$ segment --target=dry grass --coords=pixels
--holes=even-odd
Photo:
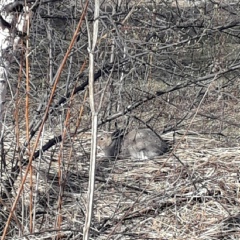
[[[113,161],[103,160],[99,151],[96,175],[95,201],[94,214],[92,221],[91,239],[203,239],[239,239],[240,219],[238,210],[239,204],[239,182],[240,150],[237,143],[238,127],[226,123],[235,123],[238,116],[233,114],[233,108],[236,113],[239,107],[228,100],[228,105],[224,110],[226,114],[225,121],[225,137],[216,137],[213,133],[219,129],[219,120],[207,119],[201,115],[197,115],[195,119],[187,118],[184,122],[181,129],[164,134],[163,138],[171,142],[172,150],[168,153],[153,160],[143,161],[134,161],[127,159]],[[36,217],[34,234],[26,234],[31,239],[49,239],[57,235],[56,219],[60,211],[62,216],[61,230],[63,239],[81,239],[82,230],[85,217],[86,195],[88,180],[90,140],[90,133],[84,133],[75,139],[66,141],[61,156],[61,167],[63,178],[62,186],[64,190],[61,211],[58,207],[58,199],[60,195],[60,190],[58,173],[59,169],[57,161],[59,153],[59,146],[43,154],[42,159],[34,161],[34,186],[36,199],[35,206]],[[28,226],[29,189],[28,181],[24,189],[24,193],[18,206],[17,214],[20,224]],[[213,114],[222,103],[214,101],[210,101],[200,109],[205,113],[209,108]],[[181,118],[179,108],[169,106],[168,114]],[[10,235],[16,239],[17,230],[12,226]],[[11,201],[13,200],[18,188],[19,180],[15,185]],[[25,212],[26,216],[22,224],[20,220],[21,211]],[[162,124],[158,122],[155,127],[161,128]],[[11,205],[9,201],[6,205],[10,208]],[[73,155],[69,158],[71,148]],[[190,129],[186,131],[191,122]],[[7,215],[6,208],[3,212]],[[158,106],[158,100],[154,103]],[[24,230],[24,236],[28,230]],[[232,137],[230,142],[228,136]]]
[[[239,126],[240,115],[239,100],[239,80],[229,74],[222,83],[220,79],[214,81],[220,85],[212,85],[202,102],[202,95],[209,85],[210,81],[195,82],[204,72],[196,76],[186,69],[186,76],[192,76],[189,87],[169,93],[145,103],[129,113],[130,121],[129,128],[144,125],[136,120],[136,116],[160,133],[164,132],[163,138],[171,142],[172,148],[167,154],[149,161],[133,161],[129,159],[119,159],[114,161],[104,160],[99,151],[96,173],[94,212],[90,239],[102,239],[124,240],[141,239],[176,240],[194,239],[215,240],[240,239],[239,184],[240,169]],[[30,189],[30,178],[28,177],[9,228],[8,239],[54,239],[61,234],[61,239],[82,239],[82,234],[86,211],[91,132],[86,132],[73,137],[68,133],[61,150],[60,142],[33,161],[33,189]],[[185,80],[185,75],[180,70],[176,71],[176,76],[184,76],[179,79],[166,74],[169,85],[165,86],[161,81],[165,62],[157,71],[153,70],[153,76],[148,78],[148,83],[139,78],[126,75],[126,85],[113,75],[113,85],[103,102],[103,111],[109,109],[109,102],[113,101],[112,109],[122,110],[132,103],[152,94],[159,90],[163,91],[167,88]],[[2,156],[6,156],[1,165],[1,193],[6,192],[4,180],[8,179],[15,164],[24,165],[17,162],[19,151],[16,147],[15,125],[13,121],[14,109],[14,101],[9,101],[6,111],[6,124]],[[64,128],[63,124],[68,104],[64,103],[49,116],[39,146],[40,147],[50,139],[62,133]],[[0,199],[0,232],[2,232],[26,169],[25,164],[20,170],[18,177],[6,199]],[[170,55],[174,55],[180,67],[188,52],[195,56],[190,60],[190,69],[198,63],[199,52],[185,48],[179,48],[180,44]],[[84,98],[80,92],[74,99],[71,109],[71,130],[74,129]],[[24,90],[20,95],[20,147],[22,147],[25,140],[25,115]],[[138,33],[133,29],[140,29],[138,24],[132,24],[132,32],[130,27],[126,39],[143,42],[143,38],[150,29],[146,26]],[[233,55],[234,63],[238,58],[237,44],[228,46],[226,41],[224,57]],[[85,104],[84,115],[80,128],[87,129],[91,124],[88,104]],[[33,233],[29,232],[30,211],[30,192],[33,192]],[[178,3],[179,6],[187,6],[188,1],[160,1],[161,6]],[[30,100],[31,116],[35,115],[38,102],[34,97]],[[167,54],[158,50],[153,61],[160,62]],[[200,66],[206,73],[211,71],[205,65],[213,61],[211,57]],[[60,86],[54,100],[58,103],[58,97],[63,95],[65,87]],[[149,13],[144,7],[143,16],[144,23],[149,18]],[[100,94],[104,88],[101,83],[96,89]],[[28,159],[30,153],[26,151],[23,155],[23,159]],[[59,228],[57,220],[59,216],[63,217]],[[205,43],[206,55],[211,46]],[[123,117],[118,124],[124,126]],[[39,89],[36,96],[42,96]],[[42,112],[36,118],[40,121]],[[147,4],[154,1],[141,1]],[[140,1],[131,1],[132,5]],[[135,64],[133,70],[140,65]],[[154,81],[154,76],[159,79]],[[104,76],[101,81],[106,81]],[[42,71],[46,70],[45,65]]]

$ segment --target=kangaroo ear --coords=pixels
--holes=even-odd
[[[123,129],[119,129],[115,130],[112,134],[112,140],[119,138],[122,138],[124,135],[125,130]]]
[[[118,128],[118,125],[116,121],[114,123],[115,129],[117,132]]]

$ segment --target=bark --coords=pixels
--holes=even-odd
[[[25,13],[23,12],[29,8],[25,6],[23,1],[16,2],[18,1],[5,1],[1,0],[0,3],[0,50],[1,48],[0,55],[0,61],[1,59],[0,68],[0,129],[1,133],[4,132],[2,128],[4,116],[4,106],[6,95],[6,86],[8,78],[8,74],[11,64],[13,60],[13,56],[16,50],[20,40],[25,35],[23,31],[27,17],[29,17],[29,13]],[[18,14],[14,14],[17,10]],[[2,138],[2,133],[1,136]]]

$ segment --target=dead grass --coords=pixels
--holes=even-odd
[[[113,161],[103,160],[99,151],[96,174],[94,216],[92,220],[91,239],[166,239],[170,240],[197,239],[239,239],[240,222],[239,211],[239,196],[240,152],[238,134],[239,107],[232,99],[221,99],[217,101],[213,95],[208,97],[193,120],[196,108],[189,109],[189,100],[192,96],[188,97],[179,101],[169,103],[160,98],[148,104],[149,114],[141,110],[147,107],[142,105],[138,116],[147,121],[151,119],[150,123],[154,129],[159,131],[172,125],[187,114],[186,118],[177,127],[174,131],[163,134],[163,138],[171,142],[172,148],[170,152],[153,160],[143,161],[133,161],[129,159],[124,159]],[[68,138],[61,153],[61,163],[59,167],[57,160],[59,156],[59,143],[34,162],[34,193],[35,229],[33,234],[29,234],[27,229],[29,218],[29,178],[24,186],[24,192],[16,210],[16,218],[24,230],[22,238],[16,238],[20,228],[15,228],[15,224],[10,225],[9,239],[50,239],[58,234],[56,220],[58,215],[62,214],[62,222],[61,227],[62,239],[81,239],[86,209],[89,162],[90,140],[90,133],[85,133],[74,139]],[[1,221],[5,222],[18,189],[19,183],[24,173],[24,167],[15,185],[11,195],[5,204],[6,208],[1,211],[2,215]],[[46,130],[44,141],[46,141],[62,129],[57,125]],[[10,134],[7,146],[10,150],[13,146],[10,139],[14,135]],[[62,179],[59,186],[59,168],[62,172]],[[62,197],[60,210],[58,203],[60,195]],[[25,217],[21,220],[23,212]],[[70,157],[70,149],[73,153]],[[17,223],[14,219],[12,223]]]
[[[214,148],[215,142],[217,142],[199,135],[194,136],[185,136],[183,140],[177,137],[175,146],[179,145],[174,151],[153,160],[139,162],[127,159],[110,162],[100,160],[97,167],[96,178],[95,205],[93,223],[92,239],[113,239],[223,239],[224,234],[238,240],[239,224],[238,220],[239,194],[239,181],[240,149],[236,147],[228,148]],[[63,221],[62,229],[69,229],[82,233],[86,200],[86,193],[88,177],[88,161],[84,162],[80,155],[71,164],[67,172],[62,211]],[[38,196],[39,200],[37,204],[40,210],[44,211],[49,220],[47,224],[41,225],[39,221],[43,216],[36,220],[36,229],[45,229],[45,236],[53,236],[49,230],[54,228],[56,215],[57,199],[59,192],[57,169],[56,164],[50,167],[51,171],[46,171],[47,162],[42,162],[40,168],[36,168],[36,172],[40,172]],[[25,199],[24,203],[26,208],[29,202]],[[28,195],[27,184],[24,196]],[[67,236],[69,231],[63,231]]]

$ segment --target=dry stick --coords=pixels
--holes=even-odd
[[[24,228],[21,222],[19,221],[18,216],[17,217],[14,213],[13,216],[13,217],[19,230],[21,233],[22,236],[24,231],[23,228],[24,230]],[[5,209],[4,212],[5,212],[9,211],[10,213],[10,209],[9,206],[7,202],[0,198],[0,203],[2,207],[3,205]],[[11,199],[10,195],[8,195],[8,198]],[[27,238],[26,236],[27,240],[29,240],[28,236]],[[10,201],[11,203],[11,200]]]
[[[91,148],[90,163],[89,178],[87,198],[87,206],[86,210],[87,210],[83,232],[83,240],[89,240],[89,235],[91,223],[92,214],[93,210],[94,192],[95,176],[96,159],[97,141],[98,116],[98,109],[96,112],[96,108],[94,98],[94,58],[95,54],[94,53],[97,42],[98,35],[99,13],[100,6],[99,4],[99,0],[95,0],[94,16],[94,20],[92,34],[92,43],[90,37],[91,36],[89,28],[87,21],[86,22],[88,30],[89,52],[89,101],[92,114],[92,127]]]
[[[7,221],[2,235],[1,240],[5,239],[10,222],[18,201],[28,174],[34,155],[34,153],[37,147],[41,134],[44,125],[47,118],[50,107],[57,85],[58,82],[60,78],[61,73],[70,53],[75,42],[77,38],[79,31],[81,27],[86,14],[87,9],[88,5],[88,0],[87,0],[85,4],[84,9],[72,39],[68,49],[61,64],[58,72],[57,73],[56,79],[53,86],[49,100],[43,119],[43,120],[39,129],[39,133],[38,134],[32,151],[30,156],[28,166],[27,164],[26,172],[24,176],[20,185],[18,193],[14,201]]]
[[[98,122],[98,111],[96,111],[94,104],[94,52],[95,46],[97,42],[98,27],[99,7],[99,0],[95,0],[94,22],[93,31],[93,36],[92,45],[90,49],[89,50],[89,93],[90,103],[92,114],[92,124],[91,155],[90,160],[89,183],[88,189],[87,208],[87,212],[84,227],[83,234],[83,238],[84,240],[88,240],[89,238],[89,234],[91,222],[93,208],[94,192],[95,174],[96,154],[96,145],[97,145],[96,141]],[[130,16],[133,11],[134,7],[130,12],[126,18],[126,19]],[[138,3],[140,4],[142,0]]]
[[[59,189],[60,189],[57,206],[57,218],[56,222],[59,233],[58,234],[57,239],[61,239],[60,228],[61,230],[62,217],[61,213],[62,205],[62,200],[64,192],[65,182],[66,184],[66,177],[63,179],[61,158],[61,152],[63,149],[64,145],[64,141],[66,137],[67,131],[69,131],[69,122],[70,118],[71,108],[75,94],[74,94],[76,87],[77,81],[72,91],[68,107],[68,109],[64,123],[64,128],[62,136],[62,140],[61,145],[59,150],[58,159],[58,164],[59,168],[58,169]],[[68,157],[66,173],[68,171],[72,154],[72,147],[71,149]],[[80,70],[80,72],[81,74],[84,70],[86,61],[85,61]],[[82,108],[80,109],[83,109],[83,105]],[[83,112],[82,110],[81,113]]]
[[[22,77],[22,73],[23,61],[24,51],[22,47],[22,51],[20,57],[20,66],[18,76],[17,86],[16,95],[15,108],[14,113],[15,129],[16,147],[15,145],[16,157],[16,161],[15,166],[18,166],[19,168],[20,174],[22,171],[22,166],[20,163],[20,158],[21,160],[20,153],[20,138],[19,119],[19,112],[20,106],[19,106],[21,102],[20,95],[20,88]],[[5,184],[3,184],[4,189],[5,187],[6,196],[10,201],[11,202],[9,194],[9,190],[7,189]],[[23,227],[19,227],[20,232],[21,236],[23,233]],[[22,205],[22,215],[23,216],[24,207]],[[21,39],[21,44],[23,47],[23,42]],[[14,215],[14,219],[16,220],[15,213]],[[23,205],[24,202],[22,200],[22,204]],[[18,226],[18,221],[16,221],[16,222]]]
[[[186,135],[190,128],[190,127],[198,112],[202,103],[206,96],[212,83],[216,78],[217,80],[217,75],[215,75],[215,77],[211,82],[208,87],[199,104],[197,109],[186,131],[183,136],[179,141],[175,148],[174,148],[172,152],[166,160],[161,164],[160,168],[163,168],[172,155],[174,155],[174,152],[182,141]],[[152,180],[149,181],[149,185],[148,183],[147,185],[139,195],[136,200],[129,209],[122,217],[113,229],[109,234],[107,237],[107,240],[110,239],[110,238],[117,228],[122,222],[125,218],[130,212],[138,201],[141,196],[143,193],[143,191],[145,191],[150,184],[154,181],[155,177],[153,177]]]
[[[79,111],[78,117],[76,123],[75,129],[73,135],[74,138],[77,133],[77,131],[81,123],[83,115],[84,109],[84,105],[86,102],[87,97],[88,95],[88,91],[85,91],[83,101]]]
[[[26,138],[28,142],[28,153],[30,156],[31,152],[29,138],[30,138],[29,125],[29,101],[30,87],[29,70],[30,72],[29,65],[29,38],[27,38],[26,41],[26,61],[25,59],[26,65],[26,97],[25,104],[26,108],[25,112],[26,128]],[[32,212],[33,208],[33,181],[32,170],[33,172],[32,163],[30,166],[30,201],[29,208],[30,212],[29,225],[29,232],[32,233],[33,229],[33,216]],[[29,36],[30,22],[28,17],[27,22],[27,36]]]
[[[74,132],[73,136],[74,138],[77,133],[77,130],[79,127],[81,123],[82,118],[84,110],[84,105],[86,101],[87,97],[87,91],[85,91],[83,101],[81,106],[80,109],[78,117],[76,123],[75,131]],[[84,71],[86,63],[86,59],[85,59],[83,64],[80,70],[80,74]],[[76,85],[75,85],[73,93],[74,96],[75,93]],[[77,82],[76,83],[77,85]]]
[[[123,25],[130,17],[134,11],[136,7],[140,5],[143,0],[140,0],[139,2],[134,5],[125,18],[121,23]],[[114,32],[112,31],[116,30],[116,28],[113,28],[100,38],[98,42],[99,42],[103,39],[107,38],[109,36],[109,32]]]
[[[64,134],[63,132],[61,147],[59,151],[58,161],[59,163],[59,174],[58,172],[59,177],[59,181],[60,191],[58,201],[58,208],[57,206],[58,211],[57,224],[58,230],[59,232],[57,238],[60,239],[61,239],[60,230],[62,218],[61,213],[62,202],[62,198],[64,193],[64,189],[66,182],[67,177],[66,176],[64,180],[62,176],[62,171],[60,171],[61,167],[60,165],[61,155],[60,153],[63,146],[67,131],[69,128],[70,111],[73,99],[75,94],[74,94],[77,82],[76,82],[71,94],[69,107],[68,108],[67,115],[64,124]],[[87,96],[87,92],[86,90],[84,97],[83,103],[80,109],[80,111],[78,119],[77,119],[75,132],[73,136],[73,141],[74,141],[77,131],[79,124],[80,126],[81,118],[83,113],[83,109],[84,109],[83,105],[86,100]],[[71,147],[69,154],[67,163],[66,172],[67,174],[70,165],[70,161],[73,153],[73,151]],[[86,61],[85,60],[80,70],[80,72],[81,74],[84,70],[86,63]]]
[[[40,152],[44,152],[54,145],[62,141],[62,135],[59,135],[55,137],[47,141],[49,142],[45,143],[43,147],[38,150],[34,153],[34,159],[38,158],[40,154]],[[96,81],[103,73],[104,72],[109,72],[111,68],[111,66],[107,66],[104,71],[100,70],[94,75],[94,80]],[[85,81],[84,83],[79,86],[75,89],[74,94],[75,94],[79,91],[81,91],[85,90],[88,84],[88,81]],[[89,128],[85,128],[83,129],[79,131],[78,132],[76,128],[73,135],[71,133],[71,136],[74,136],[75,134],[79,134],[89,130]],[[60,104],[65,102],[70,96],[71,95],[68,96],[60,99],[61,100],[55,106],[61,105]],[[12,169],[12,173],[18,172],[18,166],[17,166]],[[26,159],[22,164],[21,167],[24,166],[25,166],[29,163]],[[34,132],[31,136],[32,138],[38,129],[39,131],[39,127],[37,125],[37,127],[34,131]],[[80,124],[81,113],[80,112],[77,127],[79,123]],[[98,124],[98,126],[99,126],[108,121],[106,121]],[[84,101],[85,102],[87,96],[85,94]],[[11,176],[10,180],[11,179],[15,178],[15,176]],[[36,124],[40,127],[41,123]],[[8,183],[8,185],[7,187],[11,188]],[[13,180],[12,179],[11,184],[13,184]],[[112,119],[108,119],[109,122]]]
[[[62,211],[62,200],[64,191],[63,174],[62,164],[61,151],[63,150],[65,137],[66,137],[67,131],[69,127],[70,111],[74,95],[72,93],[70,100],[70,101],[68,109],[64,123],[64,127],[62,136],[62,140],[61,145],[59,150],[58,159],[58,171],[59,189],[59,194],[57,206],[57,220],[56,222],[57,226],[59,233],[58,231],[57,239],[61,239],[61,234],[60,232],[62,220],[61,209]]]

